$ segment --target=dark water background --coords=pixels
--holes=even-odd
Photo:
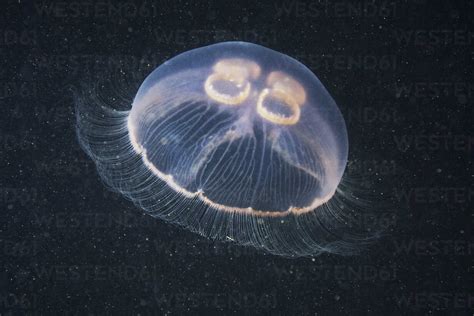
[[[472,128],[474,37],[472,25],[473,1],[291,1],[287,2],[227,1],[145,1],[20,1],[0,4],[0,104],[2,108],[0,138],[0,264],[0,315],[37,314],[177,314],[370,315],[413,315],[417,314],[472,315],[474,306],[472,254]],[[389,200],[397,207],[395,212],[380,211],[377,224],[386,228],[385,237],[359,256],[349,257],[322,255],[316,258],[285,259],[229,244],[215,243],[142,214],[130,203],[103,188],[91,160],[79,149],[74,130],[74,89],[101,77],[110,76],[103,95],[129,101],[146,74],[167,59],[186,50],[225,40],[243,40],[263,45],[297,58],[313,70],[336,100],[346,120],[350,137],[350,160],[357,160],[356,174],[378,179],[386,194],[379,201]]]

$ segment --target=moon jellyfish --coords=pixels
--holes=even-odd
[[[241,42],[225,42],[188,51],[168,60],[149,74],[139,88],[129,110],[121,111],[103,106],[99,101],[79,99],[77,109],[77,129],[79,141],[89,156],[93,159],[102,178],[107,185],[125,196],[150,215],[183,226],[208,238],[253,246],[271,253],[286,256],[311,256],[326,252],[343,254],[350,253],[362,238],[347,221],[354,209],[343,197],[344,193],[339,188],[348,159],[348,138],[344,120],[334,100],[316,76],[304,65],[288,56],[258,45]]]

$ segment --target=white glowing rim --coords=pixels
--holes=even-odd
[[[265,217],[283,217],[292,214],[297,215],[306,213],[311,211],[330,200],[335,193],[335,191],[322,198],[316,198],[309,206],[303,207],[290,207],[284,211],[267,211],[257,210],[250,207],[245,208],[228,206],[214,202],[205,196],[203,191],[201,190],[194,192],[189,191],[182,187],[173,179],[173,175],[164,173],[157,169],[147,157],[146,150],[137,142],[135,134],[135,128],[131,122],[130,117],[127,121],[127,125],[129,133],[129,137],[131,144],[136,152],[142,157],[143,162],[148,169],[154,173],[158,178],[162,180],[175,191],[187,198],[197,198],[207,205],[216,209],[231,213],[237,213],[253,215]]]

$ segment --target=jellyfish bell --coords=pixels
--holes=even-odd
[[[298,62],[287,56],[257,45],[237,43],[225,43],[205,47],[181,54],[158,68],[146,79],[134,100],[128,121],[129,137],[135,151],[143,157],[143,161],[154,174],[186,198],[196,198],[219,210],[233,212],[244,212],[258,216],[282,216],[288,213],[298,213],[311,211],[325,202],[334,194],[343,172],[347,159],[347,137],[344,122],[334,102],[315,76]],[[198,64],[188,64],[198,60]]]
[[[102,179],[110,186],[134,202],[146,212],[156,217],[179,224],[210,238],[231,241],[260,248],[275,254],[293,256],[315,255],[324,252],[347,253],[351,248],[346,237],[351,235],[337,218],[344,215],[341,207],[331,205],[347,164],[348,144],[345,122],[335,102],[316,76],[301,63],[290,57],[259,45],[241,42],[226,42],[191,50],[174,57],[154,70],[140,86],[129,111],[116,111],[79,101],[78,110],[78,137],[83,147],[96,163]]]

